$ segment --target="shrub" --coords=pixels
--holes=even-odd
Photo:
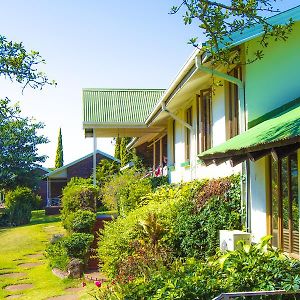
[[[69,222],[68,219],[71,215],[73,213],[79,210],[83,210],[96,211],[96,202],[98,195],[98,189],[91,184],[86,183],[84,184],[81,183],[85,181],[77,181],[76,179],[72,179],[68,184],[63,190],[62,203],[62,207],[61,215],[64,227],[67,227]]]
[[[120,217],[113,222],[106,223],[104,229],[101,233],[98,250],[98,255],[103,264],[103,270],[112,277],[117,275],[119,266],[122,260],[134,253],[134,248],[132,248],[132,243],[136,240],[145,239],[144,229],[139,224],[143,221],[147,219],[150,213],[155,213],[159,222],[166,232],[171,235],[173,231],[176,212],[176,204],[189,196],[193,183],[189,183],[182,186],[176,187],[167,186],[163,188],[159,188],[156,192],[146,195],[143,200],[147,205],[142,206],[132,211],[124,218]],[[161,243],[165,243],[165,233],[161,238]]]
[[[109,209],[114,210],[118,209],[119,213],[122,215],[126,215],[130,211],[140,205],[143,197],[147,194],[151,192],[151,185],[149,179],[142,179],[141,174],[137,173],[133,170],[127,170],[121,174],[112,177],[109,181],[105,183],[101,191],[103,199],[102,200],[104,205]]]
[[[94,237],[90,234],[82,233],[74,233],[69,236],[65,237],[58,237],[54,239],[52,243],[50,243],[46,249],[46,257],[49,259],[50,265],[53,269],[55,267],[63,270],[67,270],[66,269],[70,261],[74,258],[80,259],[85,264],[89,250]]]
[[[134,241],[146,238],[139,224],[144,220],[152,213],[156,214],[157,222],[161,225],[164,230],[160,239],[159,244],[170,251],[174,256],[181,257],[191,257],[204,258],[215,254],[219,243],[219,230],[224,229],[241,229],[240,202],[240,193],[239,176],[233,176],[227,178],[210,181],[206,180],[196,181],[175,186],[164,186],[158,189],[154,192],[148,194],[139,200],[140,207],[129,212],[127,216],[123,218],[118,218],[116,221],[106,225],[99,242],[99,258],[104,262],[103,269],[111,276],[116,276],[118,273],[118,267],[125,258],[134,254],[134,250],[131,246]],[[198,200],[201,195],[202,206],[200,206]],[[215,190],[211,187],[216,186]]]
[[[228,229],[226,230],[242,229],[241,216],[240,176],[233,176],[228,177],[199,182],[194,191],[191,199],[186,199],[179,204],[178,211],[175,222],[176,228],[169,237],[168,244],[172,246],[177,256],[184,257],[195,257],[200,258],[214,255],[219,245],[219,230]]]
[[[56,238],[46,249],[46,256],[49,260],[49,263],[52,268],[57,268],[65,271],[71,259],[70,258],[64,245],[64,242],[63,237],[59,237],[61,238]]]
[[[94,238],[94,236],[90,234],[82,233],[74,233],[69,236],[63,239],[63,244],[66,250],[68,257],[72,258],[76,258],[80,259],[84,261],[87,257],[88,252],[91,244]]]
[[[5,205],[9,223],[12,225],[20,225],[29,224],[31,217],[31,212],[38,204],[39,199],[29,188],[25,187],[17,187],[15,190],[7,192],[5,198]]]
[[[243,245],[243,247],[235,251],[224,254],[220,253],[208,260],[199,260],[192,258],[185,260],[178,259],[169,267],[161,267],[160,270],[154,270],[135,278],[130,278],[125,282],[120,282],[116,280],[105,283],[103,287],[98,291],[98,299],[116,299],[116,296],[123,299],[200,299],[204,300],[211,299],[223,292],[250,291],[283,289],[289,291],[298,291],[300,287],[300,280],[299,276],[300,268],[300,262],[297,260],[289,259],[279,251],[272,248],[268,243],[271,237],[265,237],[259,244],[253,245]]]
[[[79,210],[74,213],[73,213],[67,218],[65,223],[66,227],[66,228],[70,233],[74,232],[81,233],[92,233],[93,229],[96,219],[96,214],[90,211],[83,210]]]

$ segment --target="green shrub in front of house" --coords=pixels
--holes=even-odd
[[[72,214],[79,210],[85,210],[95,212],[96,210],[96,204],[99,193],[99,189],[90,184],[88,180],[77,180],[76,178],[71,180],[63,190],[62,201],[62,205],[61,216],[64,227],[68,227],[70,223],[69,218],[72,218]]]
[[[74,233],[66,237],[62,237],[50,243],[46,249],[46,256],[49,260],[50,266],[53,268],[58,268],[62,270],[66,270],[68,264],[71,260],[76,258],[81,260],[85,264],[86,264],[90,247],[94,238],[93,234],[81,233]]]
[[[41,200],[41,198],[35,195],[32,190],[26,187],[17,187],[15,190],[7,192],[5,196],[5,211],[4,215],[6,216],[7,222],[9,225],[13,225],[15,226],[27,224],[30,222],[31,216],[31,212],[34,208],[38,206]]]
[[[174,260],[171,265],[149,270],[141,276],[135,276],[127,277],[125,281],[121,282],[116,279],[108,281],[96,292],[98,299],[137,299],[162,299],[166,300],[171,299],[193,300],[195,299],[204,300],[211,299],[224,292],[252,291],[267,290],[275,290],[298,291],[300,288],[300,263],[298,260],[290,259],[277,250],[272,248],[269,244],[270,237],[266,237],[259,243],[255,245],[244,245],[238,250],[226,253],[219,253],[205,260],[198,260],[194,258],[180,259]]]
[[[70,215],[66,220],[65,222],[65,226],[68,232],[73,233],[73,232],[78,233],[92,233],[93,231],[94,225],[96,221],[96,213],[86,210],[78,210]]]
[[[155,191],[144,196],[139,200],[139,207],[131,211],[124,217],[119,217],[115,222],[107,223],[100,239],[98,252],[100,260],[103,262],[103,269],[111,277],[118,276],[120,267],[127,258],[135,254],[135,244],[142,239],[146,244],[150,242],[144,235],[141,225],[148,217],[150,213],[155,213],[157,218],[157,223],[164,229],[159,241],[159,246],[167,252],[170,261],[164,263],[168,263],[177,257],[188,257],[192,256],[200,258],[215,254],[218,243],[218,234],[220,229],[241,229],[240,195],[239,176],[230,176],[232,177],[209,181],[208,180],[196,181],[175,186],[166,186],[159,188]]]
[[[122,173],[116,176],[111,177],[111,180],[107,181],[104,185],[101,190],[102,197],[102,201],[105,206],[108,210],[118,210],[119,214],[123,216],[127,215],[130,211],[144,204],[142,202],[144,196],[153,191],[152,190],[150,179],[142,179],[142,174],[137,172],[135,169],[130,170],[126,170]]]

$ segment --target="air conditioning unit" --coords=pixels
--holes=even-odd
[[[237,230],[221,230],[219,231],[220,235],[220,247],[221,251],[232,251],[237,249],[242,246],[237,242],[242,241],[246,244],[250,244],[251,242],[251,234],[249,233]]]

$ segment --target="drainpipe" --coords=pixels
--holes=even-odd
[[[239,120],[240,126],[240,132],[243,132],[247,130],[247,118],[245,98],[245,91],[243,82],[239,79],[232,76],[210,68],[206,67],[202,64],[200,56],[196,56],[195,59],[196,70],[198,70],[211,75],[218,77],[235,84],[238,86],[239,102],[239,106],[240,116]],[[249,201],[250,178],[250,166],[249,162],[244,163],[242,168],[246,178],[246,182],[245,195],[245,206],[246,216],[247,216],[245,221],[247,230],[250,223],[248,215]],[[243,209],[243,204],[242,207]]]
[[[195,132],[193,126],[192,126],[168,110],[165,105],[165,102],[163,102],[161,103],[162,111],[163,111],[170,115],[172,118],[187,128],[191,131],[192,135],[192,136],[196,136],[192,134],[194,133]],[[190,165],[191,177],[191,181],[193,178],[193,168],[195,168],[195,173],[196,171],[196,161],[195,163]]]

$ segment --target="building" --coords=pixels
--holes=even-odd
[[[94,158],[96,166],[102,159],[105,159],[119,163],[119,160],[110,155],[99,150],[95,150],[95,158],[93,152],[72,162],[66,165],[56,169],[48,173],[44,177],[45,182],[46,180],[47,207],[54,206],[60,206],[60,201],[62,194],[63,189],[71,179],[75,177],[82,178],[88,178],[92,176],[94,168]]]
[[[136,137],[129,147],[139,147],[146,142],[152,145],[153,166],[156,167],[157,161],[156,157],[157,149],[161,149],[162,137],[167,138],[167,152],[170,182],[188,181],[198,178],[219,177],[236,173],[244,174],[243,197],[247,215],[247,226],[255,242],[267,234],[273,234],[272,244],[293,256],[299,257],[299,220],[300,180],[298,175],[300,166],[300,86],[297,74],[300,67],[300,5],[268,19],[274,24],[285,24],[291,17],[295,22],[294,29],[286,42],[272,42],[264,50],[264,59],[249,64],[232,65],[228,67],[220,65],[213,68],[206,53],[197,49],[184,65],[168,89],[163,92],[152,107],[147,116],[143,115],[143,122],[139,125],[144,128],[137,136],[132,130],[132,136]],[[258,40],[262,33],[262,26],[256,26],[241,34],[233,37],[232,56],[238,52],[246,63],[258,46]],[[84,127],[91,135],[104,134],[94,127]],[[127,106],[147,104],[149,98],[141,98],[135,104],[130,102]],[[88,112],[89,108],[84,96],[84,113]],[[212,85],[212,76],[220,83],[216,86]],[[122,124],[118,124],[118,133],[126,127]],[[124,115],[129,107],[121,107]],[[98,116],[97,108],[93,113]],[[127,124],[126,130],[132,127]]]

